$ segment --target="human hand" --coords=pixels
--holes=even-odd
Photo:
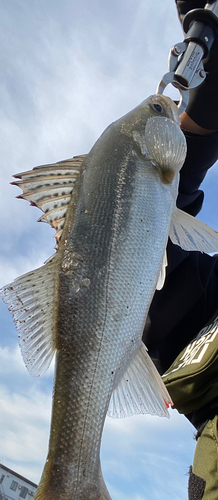
[[[204,8],[207,2],[205,1],[207,0],[175,0],[179,18],[181,23],[183,23],[184,16],[191,10],[199,8]]]

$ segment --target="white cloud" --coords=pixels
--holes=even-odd
[[[13,174],[30,169],[36,165],[52,162],[87,152],[107,125],[132,108],[155,91],[160,78],[167,72],[167,60],[170,47],[176,42],[182,41],[182,34],[173,0],[153,2],[144,0],[100,2],[96,0],[76,2],[55,0],[51,7],[50,2],[27,2],[20,0],[17,6],[10,2],[2,2],[0,7],[2,28],[0,33],[2,65],[5,71],[1,87],[1,135],[0,139],[1,155],[1,194],[0,198],[1,232],[0,286],[11,282],[14,278],[39,266],[53,253],[53,231],[45,225],[35,223],[41,212],[29,207],[27,202],[14,199],[21,191],[9,185]],[[192,426],[173,410],[170,420],[146,416],[134,417],[120,421],[107,419],[104,433],[102,450],[103,468],[113,500],[182,500],[186,497],[187,469],[191,462],[194,446]],[[37,483],[46,457],[49,432],[51,396],[48,388],[52,367],[45,378],[37,380],[31,378],[24,367],[19,350],[6,347],[0,349],[0,362],[1,384],[0,441],[1,455],[5,464]],[[9,331],[5,328],[1,340],[9,343]],[[210,195],[208,201],[210,212],[212,200]],[[213,180],[208,186],[209,194]],[[216,191],[213,203],[217,202]],[[218,213],[214,204],[213,213]],[[208,208],[205,215],[207,223]]]
[[[8,284],[16,278],[37,268],[43,265],[46,260],[53,254],[55,253],[55,251],[49,252],[47,254],[45,250],[40,251],[40,242],[38,242],[35,248],[30,253],[28,257],[17,256],[16,260],[10,264],[7,259],[3,258],[1,259],[0,268],[0,287],[4,286],[4,285]]]
[[[0,391],[1,410],[0,415],[0,429],[1,427],[0,440],[1,455],[4,464],[19,472],[33,481],[37,482],[40,476],[47,452],[51,414],[51,376],[53,375],[54,365],[52,365],[43,379],[33,378],[29,375],[24,365],[18,346],[13,349],[6,348],[0,348],[0,374],[1,378]]]
[[[102,451],[103,465],[103,472],[114,493],[114,500],[134,499],[138,495],[147,500],[174,499],[182,500],[186,497],[188,476],[187,476],[188,468],[192,461],[195,444],[193,437],[193,428],[189,422],[174,410],[171,414],[170,421],[164,418],[154,417],[147,415],[133,417],[122,420],[107,419],[104,431]]]
[[[111,419],[107,419],[102,449],[103,463],[103,470],[109,489],[111,483],[116,485],[119,480],[120,487],[111,486],[114,500],[136,500],[140,498],[151,500],[168,499],[173,498],[183,500],[182,496],[176,493],[179,485],[181,492],[185,492],[187,479],[183,477],[184,471],[184,460],[178,453],[177,441],[185,438],[187,443],[186,428],[181,418],[178,437],[178,427],[173,433],[169,423],[169,431],[163,429],[157,437],[156,421],[144,416],[129,418],[121,422],[119,433],[113,419],[115,431],[108,425]],[[25,385],[20,394],[0,386],[0,397],[1,403],[0,424],[1,430],[0,445],[4,463],[34,481],[38,482],[46,456],[49,433],[51,402],[51,396],[37,389],[35,384],[31,386]],[[146,496],[146,488],[153,491],[154,497]],[[128,487],[135,490],[134,496],[128,494]],[[174,454],[169,456],[169,449],[174,447]],[[122,429],[128,426],[128,436]],[[190,464],[186,463],[186,471]],[[161,435],[162,443],[158,442]],[[158,496],[162,490],[162,497]],[[161,443],[161,451],[159,447]]]
[[[167,57],[172,37],[179,33],[179,25],[177,21],[175,7],[167,11],[168,23],[164,19],[167,7],[159,4],[159,16],[153,15],[153,5],[139,1],[133,4],[120,2],[120,6],[113,2],[108,6],[93,2],[91,10],[87,2],[83,6],[77,5],[73,8],[67,4],[63,10],[58,1],[54,2],[52,11],[35,4],[31,10],[24,2],[20,2],[20,12],[14,12],[10,5],[6,8],[1,7],[3,24],[6,31],[1,34],[7,62],[1,97],[2,101],[2,111],[0,117],[2,126],[1,143],[1,186],[0,211],[5,216],[1,218],[2,247],[8,259],[10,253],[10,266],[21,268],[18,261],[23,238],[25,242],[28,234],[34,239],[34,227],[36,234],[34,243],[37,252],[42,245],[39,236],[47,231],[38,228],[35,221],[40,215],[40,211],[31,209],[25,201],[15,199],[16,194],[20,194],[20,189],[8,185],[12,178],[12,174],[29,169],[36,165],[55,161],[87,152],[103,130],[109,123],[128,111],[155,90],[159,79],[167,68]],[[155,35],[159,23],[163,24],[161,45]],[[13,277],[20,274],[20,270],[16,273],[7,270],[7,274]],[[2,256],[2,267],[9,267]],[[10,45],[5,41],[10,32]],[[45,241],[45,253],[47,248],[48,237]],[[94,11],[98,16],[98,23],[94,17]]]
[[[134,500],[141,498],[151,500],[168,499],[173,498],[183,500],[182,496],[175,496],[179,483],[181,492],[185,491],[187,480],[184,476],[190,463],[194,445],[192,438],[193,431],[189,423],[174,411],[171,411],[171,420],[147,415],[118,420],[107,418],[104,433],[102,448],[102,456],[103,470],[109,489],[111,484],[114,500]],[[13,350],[6,348],[0,350],[0,357],[1,375],[10,377],[10,387],[1,384],[0,389],[1,410],[0,415],[0,426],[1,430],[0,441],[1,454],[3,458],[3,463],[32,480],[38,482],[46,458],[51,414],[51,387],[48,392],[48,386],[45,378],[39,379],[31,378],[23,367],[17,348]],[[154,492],[152,497],[146,496],[146,489]],[[162,489],[164,496],[160,497],[158,487]],[[129,488],[133,488],[135,492],[127,495]],[[167,480],[168,489],[165,493],[166,485]]]
[[[20,374],[26,376],[28,372],[24,364],[20,350],[18,344],[14,349],[7,347],[0,347],[0,375],[15,374]],[[55,360],[53,360],[47,372],[43,377],[43,379],[53,376]]]
[[[32,480],[38,480],[41,472],[42,464],[45,459],[47,451],[48,433],[50,418],[51,397],[41,392],[33,392],[30,390],[27,394],[23,395],[9,391],[4,387],[0,386],[0,396],[1,402],[0,423],[1,431],[0,442],[1,452],[5,466],[14,463],[14,468],[17,472],[22,471],[22,467],[25,467],[27,477]],[[32,464],[34,463],[35,475],[37,471],[37,477],[32,475]]]
[[[5,348],[0,347],[0,374],[7,375],[5,374],[19,373],[24,374],[26,369],[25,369],[20,352],[18,345],[17,346],[14,350],[12,350],[7,347],[3,347]]]

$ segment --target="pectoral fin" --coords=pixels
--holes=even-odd
[[[163,288],[166,276],[166,268],[168,264],[167,257],[167,253],[165,249],[164,256],[164,257],[161,269],[158,280],[156,287],[157,290],[161,290]]]
[[[189,251],[199,251],[207,253],[218,252],[218,233],[213,229],[197,219],[179,209],[176,209],[172,217],[170,231],[169,235],[171,240],[174,244],[179,245],[183,249]]]
[[[151,157],[161,169],[164,182],[171,183],[175,175],[181,168],[185,160],[187,149],[186,140],[184,135],[177,123],[167,117],[161,116],[159,117],[155,116],[148,118],[145,128],[145,145]]]
[[[126,371],[117,385],[112,394],[108,410],[108,416],[115,418],[122,418],[128,416],[147,413],[162,416],[169,416],[167,408],[172,404],[173,404],[166,388],[163,383],[161,378],[156,368],[151,360],[143,343],[132,360]]]

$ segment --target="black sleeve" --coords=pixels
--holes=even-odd
[[[186,113],[201,127],[211,130],[218,130],[218,96],[217,92],[218,84],[218,41],[216,40],[213,45],[208,59],[203,61],[204,67],[207,74],[206,78],[202,84],[189,92],[189,103],[186,109]],[[198,8],[204,8],[206,2],[203,0],[175,0],[180,21],[183,22],[184,15],[190,10]]]
[[[184,131],[186,137],[187,147],[187,154],[185,162],[181,170],[180,175],[179,196],[178,194],[177,207],[183,210],[194,216],[195,216],[201,211],[204,195],[203,193],[199,188],[207,172],[216,161],[218,158],[218,133],[198,136],[200,135]]]
[[[205,1],[207,0],[175,0],[176,5],[179,18],[181,23],[183,23],[183,21],[185,14],[191,10],[199,8],[204,8],[207,2]]]
[[[161,373],[167,370],[181,350],[191,341],[213,314],[218,304],[218,261],[217,256],[212,257],[198,252],[186,252],[169,241],[167,249],[168,259],[167,277],[163,289],[155,293],[150,309],[143,336],[143,340],[148,348],[150,354]],[[218,133],[203,136],[187,133],[188,153],[186,161],[182,169],[178,200],[178,207],[193,215],[197,214],[200,210],[203,202],[203,193],[199,187],[208,170],[218,157]]]

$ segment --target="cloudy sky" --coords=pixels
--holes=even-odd
[[[159,80],[166,71],[169,48],[183,39],[173,0],[85,0],[6,0],[0,0],[0,27],[1,89],[0,95],[1,189],[0,204],[1,216],[0,271],[0,287],[20,275],[39,266],[53,253],[54,231],[46,224],[36,224],[40,211],[28,206],[27,202],[14,199],[20,190],[9,185],[13,174],[30,169],[36,165],[53,162],[88,152],[106,126],[155,92]],[[113,500],[185,500],[187,496],[187,470],[193,459],[194,443],[192,426],[174,410],[170,420],[147,416],[134,417],[119,421],[107,419],[102,446],[102,460],[104,476]],[[0,352],[0,459],[5,465],[38,483],[46,455],[49,430],[53,377],[52,369],[41,379],[32,379],[24,367],[17,345],[17,335],[11,316],[1,301]],[[200,218],[218,230],[217,213],[218,206],[216,190],[218,169],[215,165],[204,184],[206,199]]]

